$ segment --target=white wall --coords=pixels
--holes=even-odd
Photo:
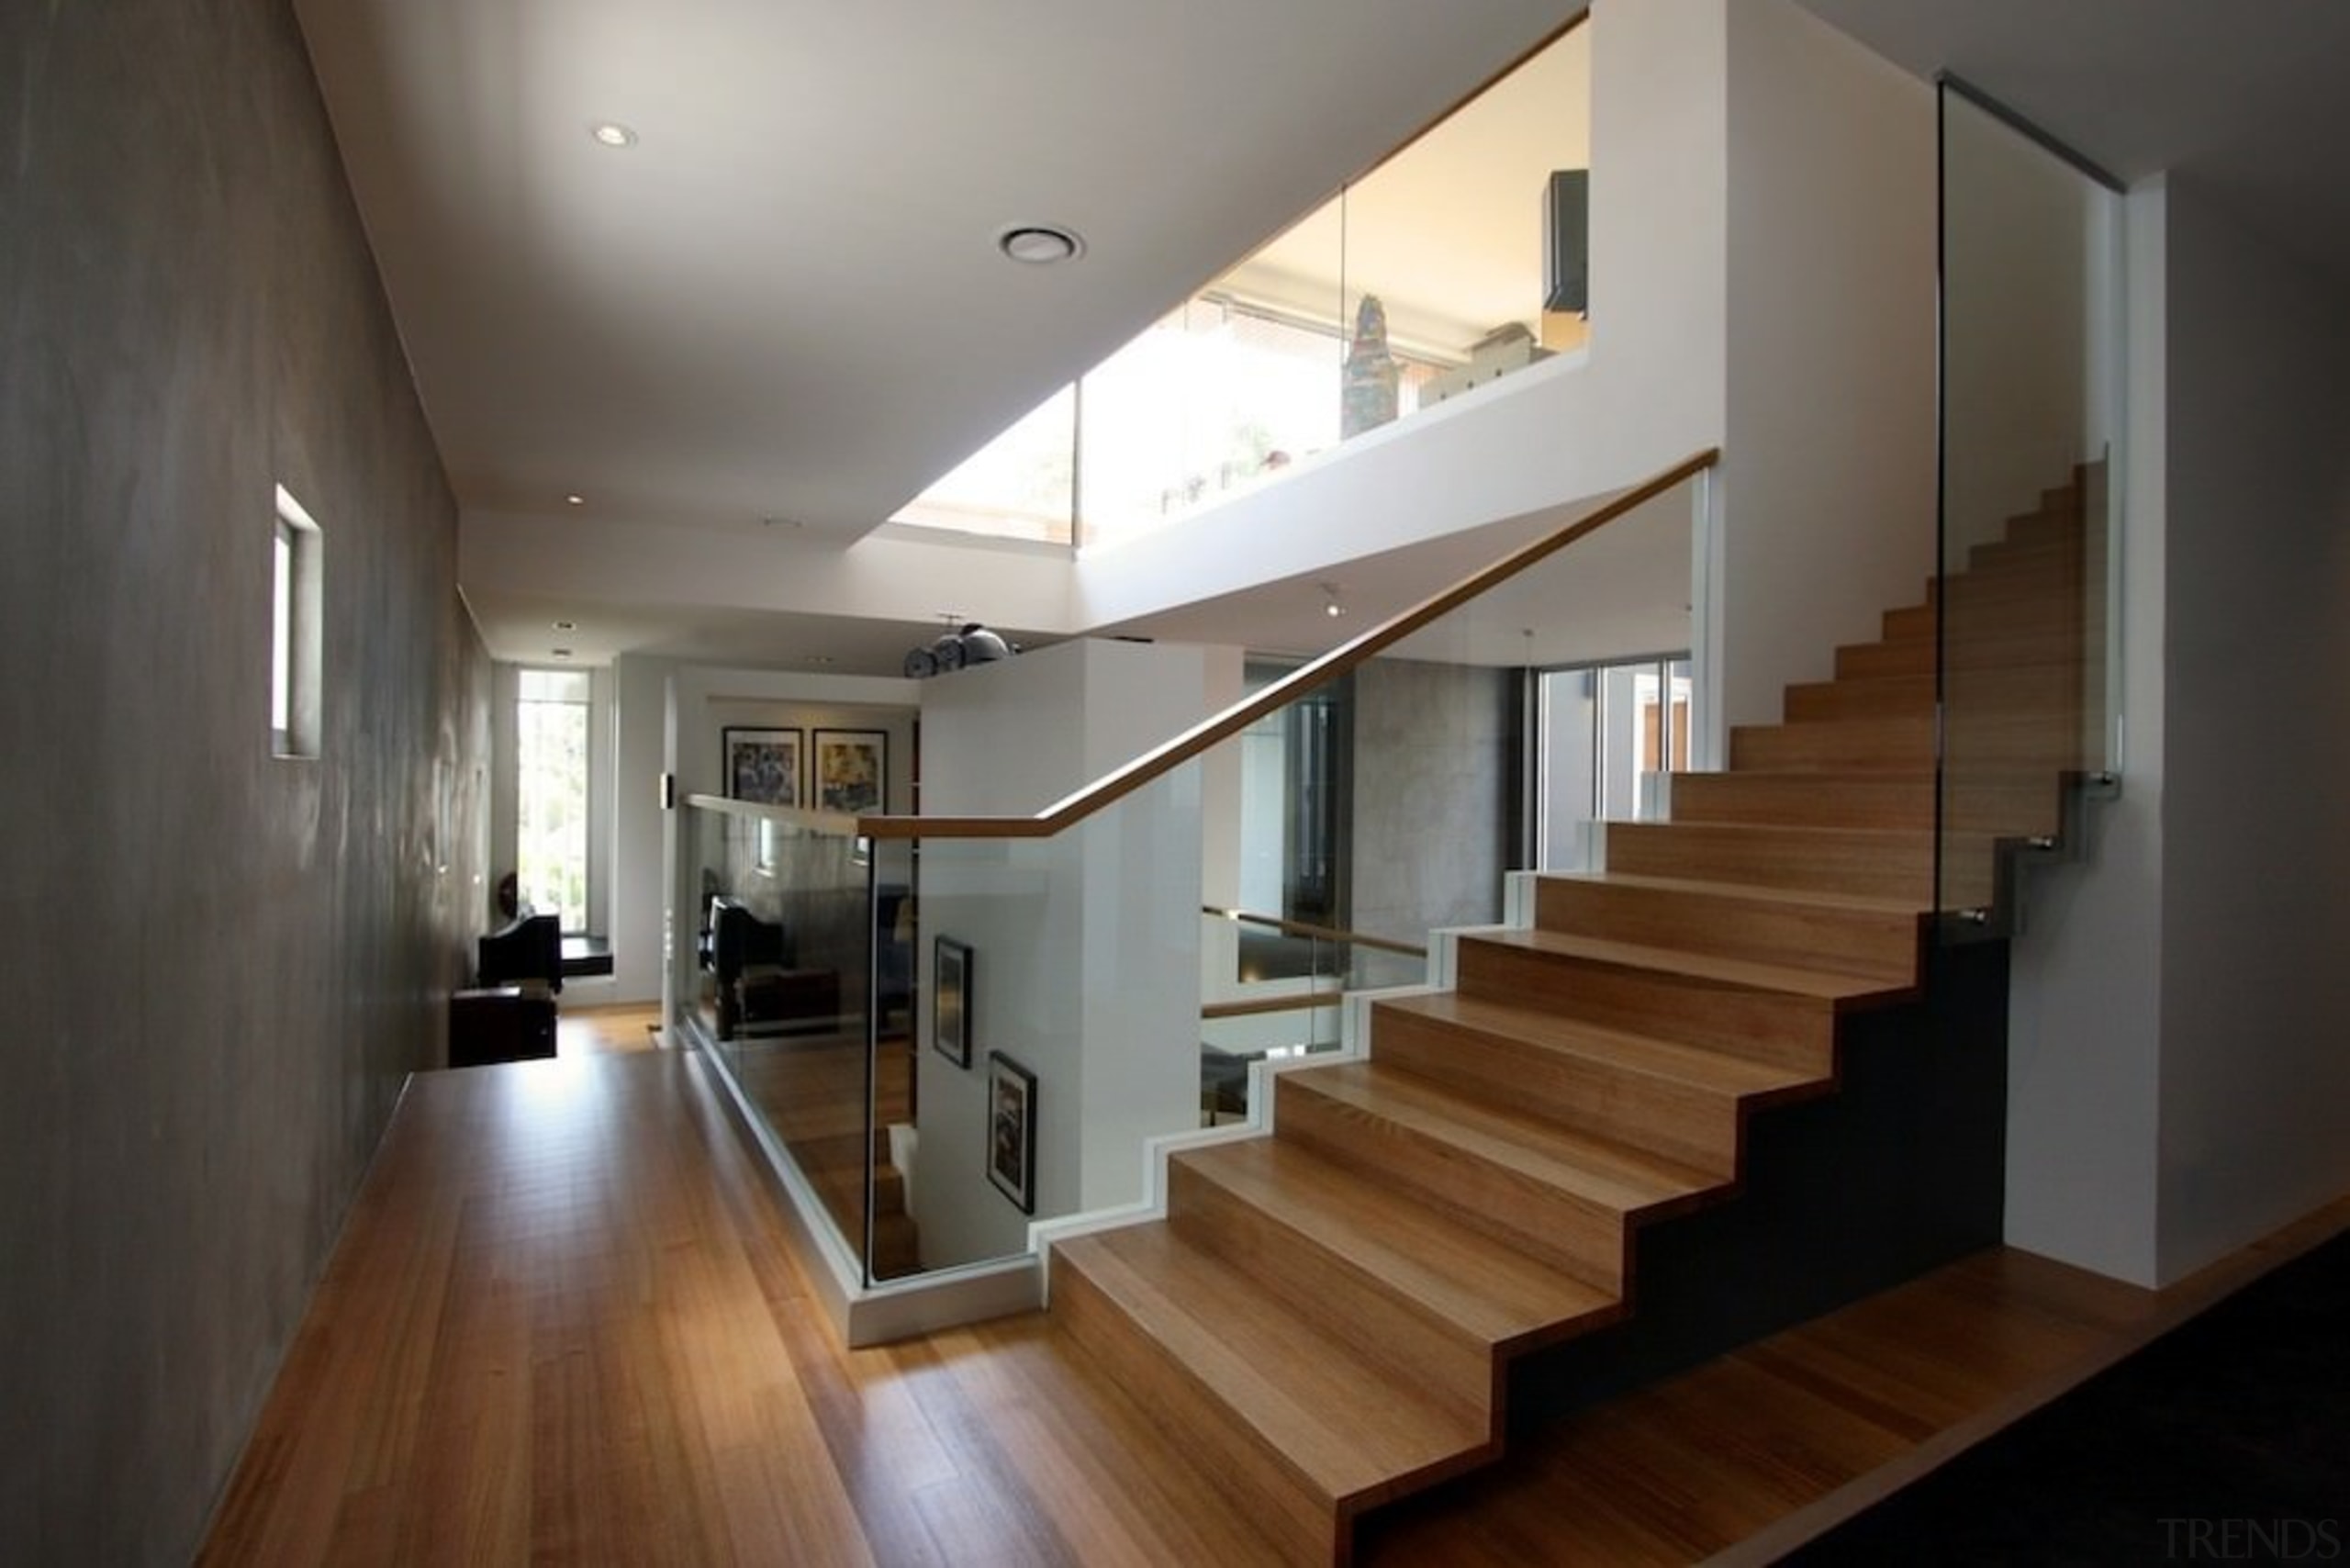
[[[1933,558],[1935,443],[1934,308],[1935,153],[1931,90],[1785,0],[1739,0],[1729,13],[1727,459],[1722,475],[1725,531],[1723,711],[1730,723],[1776,722],[1786,683],[1829,678],[1835,644],[1874,639],[1884,609],[1920,600]]]
[[[2350,971],[2342,965],[2350,920],[2338,890],[2350,877],[2350,835],[2330,784],[2350,763],[2350,740],[2332,719],[2350,706],[2350,465],[2338,439],[2350,416],[2336,349],[2350,337],[2350,313],[2325,283],[2244,229],[2206,192],[2176,177],[2129,198],[2130,394],[2123,545],[2126,740],[2121,801],[2095,809],[2088,865],[2035,886],[2012,994],[2009,1240],[2144,1284],[2169,1283],[2350,1188]]]
[[[2130,750],[2117,761],[2123,782],[2121,799],[2090,808],[2081,863],[2033,877],[2026,890],[2023,935],[2011,946],[2006,1238],[2009,1244],[2146,1286],[2157,1283],[2157,1182],[2165,908],[2165,628],[2166,425],[2169,412],[2165,266],[2166,195],[2159,181],[2131,194],[2126,206],[2129,339],[2121,520],[2123,711]]]
[[[1050,840],[925,841],[921,859],[919,974],[927,995],[937,936],[951,936],[973,947],[973,1059],[964,1070],[934,1049],[927,1008],[917,1011],[921,1148],[914,1198],[925,1263],[934,1268],[1024,1249],[1028,1220],[985,1180],[987,1053],[1002,1051],[1038,1075],[1037,1218],[1132,1201],[1142,1193],[1142,1137],[1196,1125],[1203,823],[1200,770],[1194,766],[1137,793],[1073,831]],[[1030,814],[1190,725],[1226,694],[1205,650],[1080,640],[937,678],[923,686],[924,815]]]
[[[2339,801],[2350,772],[2350,398],[2341,361],[2350,325],[2341,292],[2250,231],[2196,185],[2174,176],[2169,190],[2167,591],[2165,669],[2160,1268],[2169,1281],[2350,1189],[2350,822]]]
[[[646,1002],[661,997],[665,964],[664,923],[670,899],[665,856],[670,816],[659,804],[658,779],[667,767],[666,715],[669,681],[676,666],[668,660],[630,655],[615,661],[613,670],[615,754],[613,808],[613,869],[610,930],[614,963],[610,1000],[622,1002]]]

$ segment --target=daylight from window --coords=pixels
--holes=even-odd
[[[589,773],[590,678],[586,671],[520,670],[517,711],[518,800],[517,865],[520,899],[533,913],[556,913],[565,934],[582,933],[587,926]]]

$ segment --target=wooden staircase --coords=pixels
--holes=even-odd
[[[1734,1195],[1753,1112],[1834,1090],[1844,1019],[1918,996],[1934,899],[1936,613],[1947,604],[1953,701],[1948,883],[1965,902],[1991,897],[2001,845],[2057,830],[2062,782],[2081,728],[2085,476],[2044,501],[1924,605],[1889,611],[1878,642],[1838,651],[1835,681],[1789,689],[1782,724],[1737,729],[1727,773],[1675,778],[1671,823],[1609,825],[1605,872],[1545,877],[1537,886],[1533,927],[1463,937],[1455,991],[1376,1003],[1368,1058],[1280,1073],[1270,1135],[1173,1155],[1165,1218],[1057,1243],[1050,1270],[1052,1316],[1184,1441],[1221,1492],[1295,1562],[1346,1562],[1361,1512],[1489,1461],[1501,1450],[1512,1359],[1616,1323],[1630,1312],[1639,1227]]]

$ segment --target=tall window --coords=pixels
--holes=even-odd
[[[316,521],[289,492],[278,487],[274,521],[270,703],[271,745],[274,755],[313,757],[319,754],[322,622],[322,534]]]
[[[520,898],[534,912],[557,913],[565,934],[585,933],[588,924],[590,678],[586,671],[526,669],[520,672],[517,713],[518,801],[517,865]]]
[[[1538,689],[1537,866],[1547,869],[1565,863],[1583,823],[1647,820],[1652,815],[1651,776],[1687,766],[1692,689],[1691,664],[1677,655],[1542,672]]]

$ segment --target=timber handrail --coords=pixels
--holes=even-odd
[[[778,823],[823,837],[852,838],[860,831],[859,818],[851,813],[782,806],[694,792],[684,799],[688,806],[710,812]]]
[[[1344,991],[1334,989],[1292,993],[1274,997],[1202,1003],[1200,1014],[1202,1020],[1216,1020],[1299,1011],[1315,1011],[1334,1006],[1344,1000]]]
[[[859,816],[856,831],[875,839],[1042,838],[1055,835],[1154,781],[1301,697],[1344,677],[1387,648],[1560,551],[1718,465],[1719,449],[1708,447],[1625,491],[1574,523],[1539,539],[1356,637],[1036,813],[1027,816]]]
[[[1303,936],[1330,943],[1361,946],[1425,959],[1427,948],[1398,940],[1381,937],[1257,913],[1203,905],[1202,914],[1241,924],[1269,928],[1285,935]]]

